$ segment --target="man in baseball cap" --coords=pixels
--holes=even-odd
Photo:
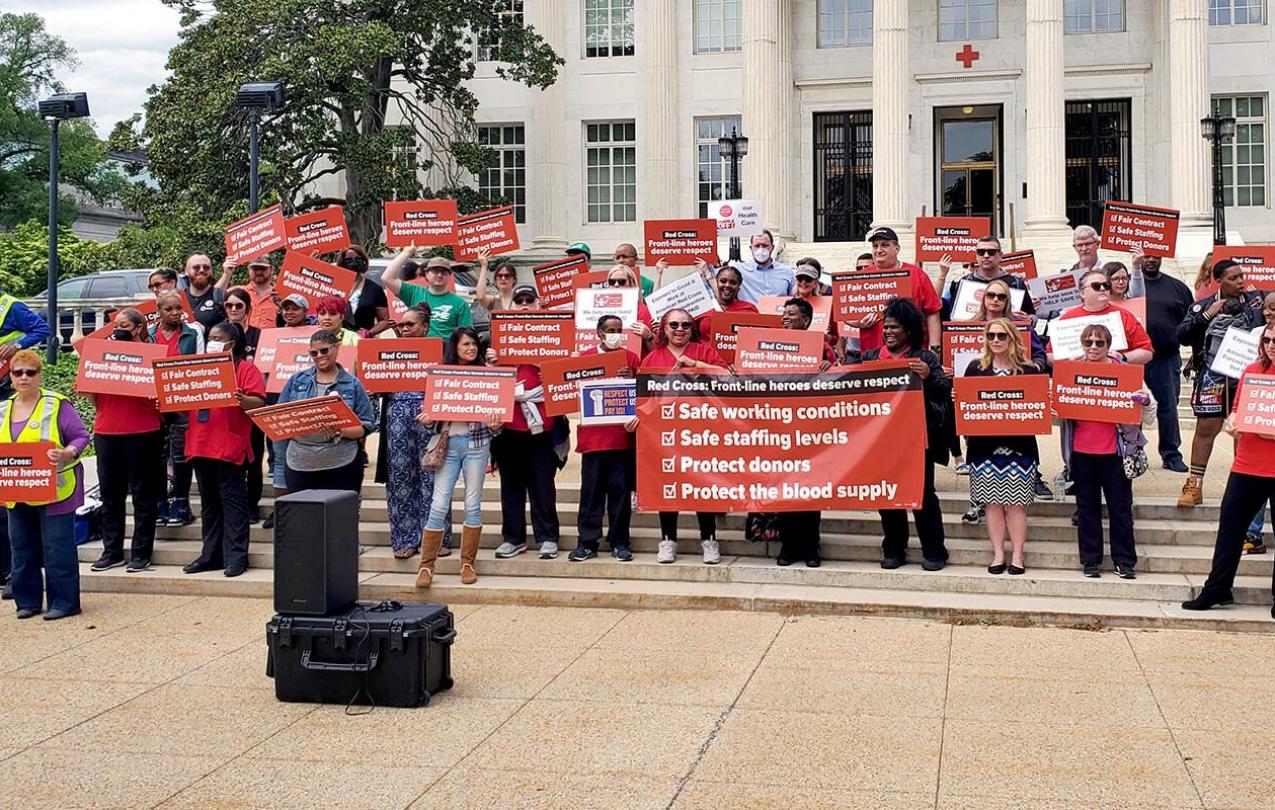
[[[591,250],[588,244],[583,242],[574,242],[565,248],[565,253],[569,256],[583,254],[587,259],[591,261]]]
[[[899,258],[900,245],[896,231],[888,227],[876,227],[868,233],[866,239],[870,243],[874,266],[875,271],[887,271],[907,270],[910,275],[911,293],[910,297],[926,316],[925,346],[936,350],[941,339],[941,325],[940,314],[942,303],[929,277],[919,266],[903,262]],[[870,314],[860,321],[849,325],[860,329],[860,350],[865,351],[882,346],[880,317],[875,314]]]

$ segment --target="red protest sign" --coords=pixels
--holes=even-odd
[[[1275,291],[1275,246],[1214,246],[1213,253],[1214,262],[1226,259],[1234,261],[1242,266],[1246,283],[1249,289],[1265,291]]]
[[[978,239],[991,233],[990,219],[984,217],[919,217],[916,221],[915,260],[919,263],[924,262],[939,261],[944,254],[949,254],[954,262],[970,263],[976,260],[975,245]]]
[[[1049,435],[1052,431],[1050,408],[1050,382],[1048,376],[1019,374],[1005,377],[959,377],[954,380],[956,424],[957,434],[964,436]]]
[[[368,392],[374,394],[423,390],[428,369],[442,360],[443,342],[441,338],[397,338],[392,340],[364,339],[357,344],[358,376]]]
[[[477,259],[479,254],[484,250],[493,255],[515,252],[520,248],[514,212],[512,206],[506,206],[459,217],[457,222],[455,258],[460,261]]]
[[[943,340],[942,347],[942,362],[944,367],[952,370],[954,375],[958,377],[964,375],[968,362],[958,367],[954,364],[959,357],[964,357],[968,360],[981,357],[983,349],[983,331],[987,324],[983,321],[943,322],[942,329]],[[1026,358],[1031,359],[1031,338],[1029,332],[1025,327],[1018,330]]]
[[[57,464],[49,459],[48,453],[57,446],[52,442],[2,442],[0,446],[0,503],[33,503],[50,502],[57,498]]]
[[[1234,416],[1235,430],[1275,437],[1275,375],[1246,373],[1242,378]]]
[[[895,297],[906,298],[912,294],[910,271],[903,269],[887,271],[870,269],[833,275],[833,316],[837,322],[857,322],[870,314],[880,315],[889,301]]]
[[[728,363],[734,363],[736,358],[736,348],[740,329],[746,327],[757,327],[779,329],[782,325],[782,319],[780,315],[758,312],[723,312],[713,313],[711,320],[711,344]]]
[[[244,260],[265,254],[285,246],[286,242],[286,227],[281,205],[275,205],[232,223],[226,227],[224,240],[227,260],[236,265],[242,264]]]
[[[592,354],[546,361],[540,365],[542,383],[545,399],[545,411],[547,416],[568,415],[579,411],[578,382],[616,377],[625,366],[627,355],[625,351],[604,351]]]
[[[388,247],[399,248],[414,244],[419,247],[451,245],[456,241],[457,205],[454,199],[432,199],[410,201],[385,201],[384,206],[386,237],[385,242]]]
[[[921,501],[924,481],[924,442],[900,442],[898,436],[912,435],[925,418],[921,380],[908,370],[847,370],[817,375],[749,378],[746,388],[733,375],[638,375],[638,505],[642,511],[696,511],[723,512],[808,510],[813,502],[825,509],[913,508]]]
[[[318,252],[326,252],[343,249],[351,244],[342,206],[330,206],[312,212],[288,218],[284,221],[286,245],[287,250],[307,253]]]
[[[550,309],[572,304],[574,299],[575,279],[588,265],[589,259],[583,255],[576,254],[537,265],[532,268],[541,306]]]
[[[811,331],[826,332],[831,319],[834,301],[833,295],[827,296],[814,296],[803,299],[812,307],[811,325],[808,327]],[[756,303],[757,308],[760,313],[783,315],[785,301],[790,300],[793,296],[760,296]]]
[[[1052,406],[1060,418],[1122,424],[1135,424],[1141,420],[1142,405],[1134,401],[1134,395],[1141,391],[1143,382],[1143,366],[1114,363],[1098,363],[1070,360],[1059,360],[1054,363],[1053,374]]]
[[[1176,210],[1108,200],[1105,204],[1102,224],[1100,247],[1104,249],[1131,252],[1132,247],[1139,246],[1146,255],[1171,258],[1175,255],[1180,213]]]
[[[1037,278],[1037,268],[1033,250],[1024,250],[1016,252],[1003,254],[1001,258],[1000,267],[1003,272],[1028,280]]]
[[[236,376],[230,352],[156,359],[151,362],[154,372],[156,400],[162,413],[238,406]]]
[[[308,350],[310,337],[318,330],[318,326],[304,326],[302,327],[293,327],[273,328],[261,330],[257,350],[254,356],[254,363],[264,376],[272,373],[279,355],[299,348]]]
[[[151,360],[167,357],[168,346],[146,343],[86,338],[79,346],[80,361],[76,381],[76,389],[79,393],[110,394],[148,398],[154,398],[156,394]]]
[[[574,289],[595,288],[606,287],[609,271],[604,270],[600,271],[580,272],[574,275],[572,283]]]
[[[281,300],[293,293],[298,293],[305,297],[313,309],[321,297],[332,296],[347,299],[357,280],[356,273],[305,254],[290,251],[286,254],[274,289]]]
[[[780,328],[744,327],[738,333],[735,361],[735,366],[740,373],[797,373],[817,371],[824,358],[824,333],[810,330],[793,330]]]
[[[644,221],[645,259],[648,266],[653,266],[662,258],[670,265],[693,265],[698,258],[714,264],[717,259],[717,223],[715,219],[678,219],[674,220],[648,220]]]
[[[345,402],[336,394],[267,406],[249,411],[246,413],[270,440],[279,441],[330,430],[361,426],[361,422]]]
[[[496,352],[500,365],[515,365],[523,363],[537,364],[545,360],[564,358],[571,355],[575,344],[575,314],[569,310],[499,310],[491,313],[491,348]]]
[[[495,416],[504,421],[512,420],[517,371],[513,368],[474,366],[450,366],[436,365],[427,372],[423,410],[432,420],[487,422]]]

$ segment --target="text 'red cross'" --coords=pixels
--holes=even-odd
[[[961,51],[955,55],[956,60],[962,62],[965,69],[971,68],[973,62],[979,59],[981,55],[978,51],[974,51],[970,44],[966,43]]]

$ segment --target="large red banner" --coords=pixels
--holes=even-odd
[[[76,390],[81,393],[106,394],[151,398],[156,396],[152,360],[167,357],[168,346],[149,343],[131,342],[86,338],[79,346],[80,361],[76,381]]]
[[[1275,375],[1247,373],[1243,376],[1239,397],[1236,404],[1234,422],[1236,430],[1271,436],[1275,436]]]
[[[570,310],[498,310],[490,313],[491,347],[495,352],[501,365],[537,364],[545,360],[565,358],[572,354],[575,344],[575,313]]]
[[[384,208],[387,247],[400,248],[414,244],[419,247],[451,245],[455,240],[458,215],[456,201],[451,199],[431,199],[408,201],[385,201]]]
[[[1241,265],[1248,288],[1267,292],[1275,291],[1275,246],[1270,245],[1252,246],[1223,246],[1214,246],[1213,253],[1214,263],[1223,259],[1229,259]]]
[[[735,365],[740,373],[796,373],[817,371],[824,358],[825,341],[822,333],[814,331],[753,327],[745,327],[739,330],[736,350]]]
[[[1053,369],[1052,406],[1060,418],[1120,424],[1137,424],[1141,419],[1143,406],[1134,400],[1134,396],[1141,391],[1143,382],[1143,366],[1114,363],[1099,363],[1071,360],[1057,360]]]
[[[904,269],[887,271],[869,270],[833,275],[833,318],[838,322],[857,322],[870,314],[880,315],[889,301],[895,297],[906,298],[912,295],[910,271]]]
[[[49,459],[48,452],[57,446],[51,442],[2,442],[0,446],[0,503],[38,503],[56,500],[56,463]]]
[[[837,509],[917,508],[923,493],[925,417],[921,380],[906,369],[849,369],[819,374],[782,375],[741,378],[729,375],[638,375],[638,504],[642,511],[762,512]]]
[[[645,250],[645,264],[653,266],[662,258],[670,265],[693,265],[698,258],[714,264],[717,259],[717,221],[709,219],[648,220],[644,222]]]
[[[1180,213],[1176,210],[1108,200],[1105,204],[1101,233],[1100,248],[1128,252],[1135,246],[1140,247],[1146,255],[1171,258],[1175,255]]]
[[[345,402],[337,394],[265,406],[246,413],[270,440],[279,441],[330,430],[361,426],[361,422]]]
[[[533,266],[532,269],[541,307],[556,308],[572,305],[574,299],[576,278],[588,265],[588,259],[582,255],[574,255]]]
[[[516,252],[520,246],[514,212],[512,206],[505,206],[459,217],[457,222],[455,258],[460,261],[474,260],[484,250],[493,255]]]
[[[173,357],[153,360],[156,399],[162,413],[238,406],[236,376],[230,352]]]
[[[422,409],[432,420],[486,422],[496,415],[503,421],[511,421],[513,413],[517,369],[479,366],[448,366],[438,365],[430,369],[427,375]]]
[[[740,329],[746,327],[781,328],[782,320],[780,315],[758,312],[716,312],[711,317],[711,343],[728,363],[734,363],[736,355],[736,348]]]
[[[357,344],[358,376],[368,392],[375,394],[423,390],[428,369],[442,360],[443,342],[441,338],[397,338],[392,340],[364,339]]]
[[[958,377],[954,382],[956,423],[957,434],[965,436],[1049,435],[1052,431],[1050,408],[1050,380],[1046,375],[1021,375],[999,376]]]
[[[236,265],[242,264],[244,260],[256,257],[284,247],[286,243],[286,227],[281,205],[275,205],[232,223],[226,227],[224,240],[227,260]]]
[[[285,230],[286,246],[288,250],[307,253],[336,251],[343,249],[351,244],[342,206],[331,206],[285,219]]]
[[[915,262],[937,262],[947,253],[953,262],[969,263],[975,260],[975,245],[978,239],[991,233],[990,219],[984,217],[918,217],[916,223]]]
[[[582,381],[617,377],[627,362],[626,352],[621,351],[606,351],[558,360],[545,361],[540,367],[545,399],[545,411],[548,416],[568,415],[579,411],[578,384]],[[636,368],[629,371],[636,372]]]
[[[320,298],[330,296],[347,299],[357,279],[354,272],[305,254],[290,251],[286,255],[275,286],[276,293],[281,300],[294,292],[306,297],[312,311]]]

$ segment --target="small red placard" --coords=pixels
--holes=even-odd
[[[1050,381],[1046,375],[1019,375],[999,377],[959,377],[954,380],[956,424],[957,434],[964,436],[1049,435],[1052,431],[1050,408]]]
[[[225,230],[225,247],[227,260],[236,265],[242,264],[244,260],[256,257],[284,247],[286,243],[286,227],[281,206],[275,205],[232,223]]]
[[[574,299],[575,282],[588,266],[588,259],[582,255],[573,255],[537,265],[532,268],[539,299],[541,306],[549,309],[572,305]]]
[[[1101,234],[1100,248],[1128,252],[1135,246],[1140,247],[1146,255],[1171,258],[1175,255],[1180,213],[1176,210],[1114,201],[1105,203]]]
[[[1275,246],[1267,245],[1263,246],[1214,246],[1213,257],[1215,263],[1223,259],[1228,259],[1236,262],[1242,266],[1246,283],[1249,289],[1260,290],[1266,292],[1275,291]]]
[[[386,237],[385,242],[388,247],[399,248],[414,244],[419,247],[451,245],[456,240],[457,206],[455,199],[432,199],[409,201],[385,201],[384,206]]]
[[[320,298],[330,296],[347,299],[357,279],[354,272],[305,254],[289,251],[285,257],[275,287],[276,293],[281,300],[294,293],[298,293],[307,298],[312,312]]]
[[[514,212],[510,205],[463,216],[457,220],[455,259],[462,261],[476,259],[483,250],[493,255],[516,252],[520,246]]]
[[[1267,436],[1275,436],[1275,375],[1246,373],[1243,377],[1234,415],[1235,428],[1240,431],[1261,434]]]
[[[1132,399],[1143,387],[1143,366],[1114,363],[1098,363],[1070,360],[1059,360],[1054,363],[1053,376],[1052,405],[1060,418],[1122,424],[1134,424],[1140,421],[1143,406]]]
[[[0,503],[44,503],[56,500],[56,463],[48,459],[48,452],[57,446],[51,442],[0,442]]]
[[[491,313],[491,348],[496,352],[500,365],[516,365],[524,363],[537,364],[545,360],[565,358],[571,355],[575,342],[575,314],[569,310],[499,310]]]
[[[773,314],[758,312],[716,312],[711,317],[711,341],[713,346],[728,363],[735,362],[737,342],[740,330],[745,327],[757,327],[777,329],[782,327],[782,316]]]
[[[833,316],[837,322],[857,322],[870,314],[880,315],[889,301],[895,297],[906,298],[911,296],[911,273],[906,269],[885,271],[869,269],[833,275]]]
[[[76,381],[76,390],[81,393],[106,394],[151,398],[156,395],[152,360],[167,357],[168,346],[148,343],[87,338],[79,346],[80,361]]]
[[[945,254],[949,254],[953,262],[969,263],[975,260],[975,245],[978,239],[991,233],[990,219],[984,217],[919,217],[916,221],[916,262],[939,261]]]
[[[602,352],[557,360],[545,361],[540,367],[545,399],[545,411],[548,416],[567,415],[579,411],[578,386],[579,381],[616,377],[625,366],[627,355],[624,350]]]
[[[249,411],[246,413],[270,440],[279,441],[333,429],[341,429],[360,426],[361,422],[345,402],[336,394],[267,406]]]
[[[1006,253],[1002,255],[1000,265],[1001,270],[1008,274],[1017,276],[1026,280],[1037,278],[1037,268],[1033,250],[1024,250],[1012,253]]]
[[[157,359],[152,361],[155,377],[155,392],[160,412],[164,413],[238,406],[236,375],[230,353],[218,353]]]
[[[744,327],[739,330],[734,364],[739,373],[806,373],[816,371],[823,360],[825,343],[823,333],[815,331],[753,327]]]
[[[428,369],[442,360],[443,342],[441,338],[397,338],[393,339],[363,339],[357,346],[359,378],[368,392],[375,394],[423,390]]]
[[[329,207],[285,219],[285,230],[286,246],[287,250],[308,253],[333,251],[343,249],[351,244],[343,209],[340,205]]]
[[[487,422],[494,417],[499,417],[501,421],[511,421],[513,413],[517,369],[510,368],[475,366],[438,366],[431,368],[427,375],[424,401],[421,409],[433,420]]]
[[[717,219],[678,219],[674,220],[648,220],[644,222],[645,250],[645,261],[648,266],[653,266],[662,258],[670,265],[693,265],[698,258],[714,264],[717,259]]]

